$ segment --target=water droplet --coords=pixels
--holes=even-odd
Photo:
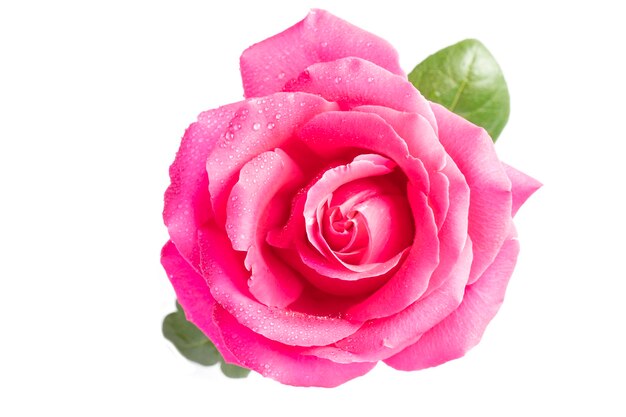
[[[326,47],[328,46],[328,42],[323,41],[323,42],[320,43],[321,48],[322,47]]]
[[[283,79],[285,77],[285,73],[283,72],[282,72],[278,74],[277,78],[279,79]]]
[[[272,130],[275,126],[275,124],[270,122],[270,123],[267,124],[267,129]]]
[[[278,120],[282,117],[280,113],[277,113],[275,116],[276,119]]]
[[[370,83],[374,81],[374,78],[372,77],[368,77],[367,81]]]
[[[335,83],[340,83],[342,79],[341,77],[336,77],[334,80]]]
[[[392,343],[386,338],[384,338],[383,341],[383,346],[387,348],[392,348],[394,347],[393,343]]]
[[[260,123],[254,123],[253,127],[253,131],[254,129],[255,131],[260,129],[261,125]]]

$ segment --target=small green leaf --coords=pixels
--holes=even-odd
[[[203,365],[208,366],[218,363],[221,357],[218,351],[208,338],[193,324],[186,320],[183,310],[177,303],[177,311],[166,316],[163,322],[162,332],[166,339],[170,340],[181,354],[188,359]]]
[[[192,323],[186,319],[185,314],[180,305],[176,303],[177,311],[166,316],[163,322],[162,331],[165,338],[172,342],[178,351],[187,359],[205,366],[210,366],[221,362],[221,370],[227,376],[233,378],[241,378],[246,377],[251,370],[234,365],[226,363],[219,352],[211,341]]]
[[[486,129],[495,142],[508,120],[510,108],[509,92],[500,67],[488,50],[479,41],[472,39],[467,39],[437,52],[418,64],[408,76],[409,81],[429,100],[439,103],[455,113],[476,124]]]
[[[251,370],[244,368],[231,364],[222,361],[221,366],[221,370],[223,374],[231,378],[243,378],[247,377]]]

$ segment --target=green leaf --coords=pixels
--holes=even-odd
[[[177,312],[168,314],[163,321],[162,330],[164,337],[174,344],[177,350],[187,359],[205,366],[210,366],[221,362],[221,370],[227,376],[233,378],[241,378],[246,377],[251,370],[234,365],[226,363],[219,352],[211,341],[192,323],[186,319],[185,314],[180,305],[176,303]]]
[[[485,128],[495,142],[508,120],[510,108],[509,92],[500,67],[491,54],[482,43],[473,39],[467,39],[437,52],[418,64],[408,76],[409,81],[429,100],[438,103],[475,124]]]
[[[231,378],[243,378],[247,377],[250,372],[249,369],[226,363],[227,362],[221,362],[221,371],[227,376]]]

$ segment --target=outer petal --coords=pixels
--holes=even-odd
[[[162,248],[161,261],[175,290],[177,298],[185,313],[187,319],[195,324],[213,343],[228,363],[241,364],[225,346],[221,333],[212,318],[214,309],[217,304],[210,293],[205,281],[182,257],[171,241]]]
[[[243,260],[241,254],[232,250],[228,238],[213,225],[208,224],[199,231],[198,236],[201,254],[201,267],[203,275],[215,300],[243,325],[268,338],[284,344],[301,346],[322,345],[333,343],[353,333],[359,328],[362,322],[352,321],[337,317],[325,316],[316,316],[284,309],[270,308],[254,299],[249,292],[247,284],[249,274],[243,266]]]
[[[359,57],[372,62],[398,75],[405,75],[399,65],[397,52],[388,42],[322,10],[312,10],[305,19],[281,33],[252,46],[242,53],[240,64],[245,96],[250,97],[267,95],[281,90],[285,83],[298,76],[305,68],[314,63],[331,61],[348,56]]]
[[[518,210],[529,197],[543,185],[536,180],[508,165],[503,164],[506,172],[512,184],[512,216],[514,216]]]
[[[212,211],[208,189],[208,182],[206,170],[206,158],[217,144],[235,113],[242,103],[235,103],[205,112],[198,117],[198,121],[190,126],[186,131],[175,159],[170,168],[171,183],[165,194],[165,202],[163,214],[164,220],[171,238],[183,257],[189,261],[197,269],[199,264],[199,258],[196,235],[198,228],[212,216]]]
[[[388,365],[401,370],[415,370],[435,366],[460,357],[479,342],[488,324],[495,315],[502,303],[507,285],[514,268],[519,248],[517,240],[512,239],[506,241],[492,264],[487,268],[478,281],[466,287],[464,298],[459,308],[421,337],[418,342],[385,361]]]
[[[474,260],[470,277],[470,283],[476,280],[493,261],[507,236],[511,220],[512,197],[511,192],[511,183],[495,152],[492,142],[485,130],[472,124],[454,113],[435,103],[431,103],[439,128],[439,137],[446,150],[465,177],[470,188],[469,233],[474,245]]]
[[[329,360],[301,354],[302,349],[282,344],[265,338],[242,325],[224,309],[217,307],[215,313],[215,319],[222,330],[225,343],[228,348],[238,359],[242,366],[255,370],[264,376],[272,378],[284,384],[299,386],[335,387],[349,380],[365,374],[374,367],[376,363],[363,363],[341,364]]]
[[[226,216],[226,205],[230,190],[237,180],[240,169],[251,159],[264,152],[273,150],[285,144],[297,129],[314,116],[323,112],[337,109],[337,105],[326,101],[320,97],[309,94],[299,93],[278,93],[271,96],[258,99],[251,99],[242,104],[224,131],[218,141],[218,145],[213,147],[212,151],[206,160],[206,168],[209,179],[209,190],[214,211],[218,224],[224,224]]]
[[[405,77],[394,74],[368,61],[359,58],[349,57],[326,63],[313,64],[300,74],[298,78],[292,82],[285,85],[285,91],[299,91],[322,95],[326,100],[339,103],[342,109],[350,109],[354,107],[365,105],[378,105],[391,108],[400,111],[417,113],[423,116],[435,130],[437,125],[429,104]]]

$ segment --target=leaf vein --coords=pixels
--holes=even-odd
[[[463,92],[467,86],[469,82],[469,78],[475,64],[477,57],[477,53],[474,52],[472,59],[468,67],[467,73],[465,75],[454,97],[452,102],[449,107],[449,110],[452,111],[456,108]]]

